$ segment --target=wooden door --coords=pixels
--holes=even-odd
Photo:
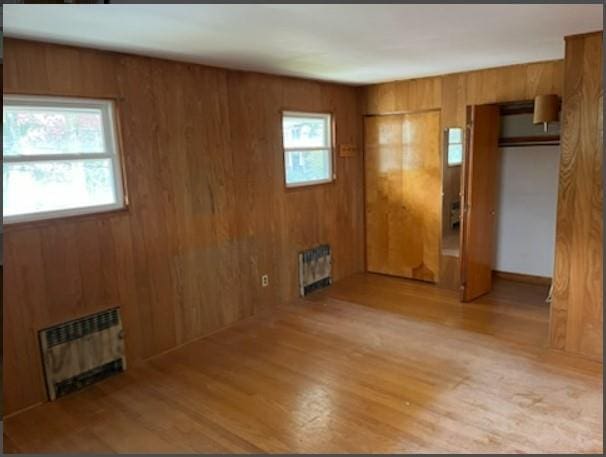
[[[460,260],[461,272],[461,301],[470,301],[490,291],[492,284],[492,269],[495,244],[494,232],[495,224],[496,187],[498,156],[498,143],[500,122],[498,105],[479,105],[468,108],[468,131],[463,168],[462,199],[461,254]]]
[[[365,118],[366,239],[366,262],[368,271],[434,282],[438,281],[441,210],[440,111],[429,112],[369,117]]]

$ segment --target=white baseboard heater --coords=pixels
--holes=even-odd
[[[331,250],[329,245],[325,244],[299,253],[299,273],[300,295],[304,296],[312,292],[321,288],[326,287],[332,283],[331,272]]]
[[[126,369],[122,324],[119,308],[113,308],[101,312],[54,326],[40,331],[40,341],[49,400],[53,400],[91,384]]]

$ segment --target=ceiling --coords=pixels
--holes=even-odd
[[[355,84],[362,84],[456,72],[528,62],[564,58],[563,36],[603,29],[602,4],[565,4],[421,5],[310,4],[218,5],[185,4],[159,5],[146,4],[80,5],[40,5],[4,4],[4,35],[160,57],[231,68]]]

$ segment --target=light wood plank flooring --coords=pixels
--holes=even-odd
[[[546,350],[548,307],[542,303],[546,291],[544,287],[498,281],[493,293],[471,304],[459,304],[456,293],[416,282],[361,273],[303,300],[244,322],[147,361],[125,373],[64,398],[14,415],[5,421],[5,452],[429,452],[602,452],[602,382],[601,365]]]

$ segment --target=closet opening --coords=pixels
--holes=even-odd
[[[445,183],[442,255],[457,257],[460,268],[461,301],[470,301],[491,291],[494,284],[501,280],[536,286],[532,289],[542,303],[548,302],[554,266],[555,238],[560,150],[560,126],[558,120],[546,124],[533,122],[534,101],[522,101],[503,104],[480,105],[468,107],[467,124],[463,131],[465,136],[462,166],[455,168],[445,165],[450,172]],[[453,138],[453,128],[445,131],[445,160],[450,160]],[[459,196],[454,192],[458,181],[460,185]]]

